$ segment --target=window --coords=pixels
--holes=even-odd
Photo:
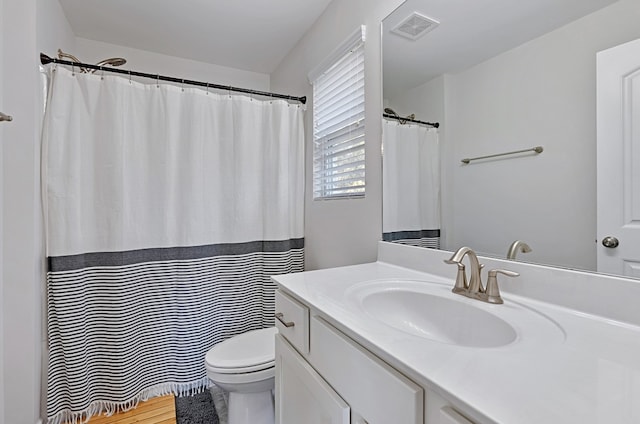
[[[313,117],[314,135],[313,158],[313,199],[327,199],[365,196],[365,139],[364,40],[365,30],[364,25],[308,76],[313,86]]]

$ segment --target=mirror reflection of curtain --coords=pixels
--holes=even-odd
[[[383,120],[383,143],[384,147],[383,182],[383,240],[424,247],[440,248],[440,172],[438,130],[427,126],[407,123],[402,125],[397,121]]]

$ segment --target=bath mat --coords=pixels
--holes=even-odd
[[[175,397],[176,417],[177,424],[220,424],[219,418],[214,405],[211,393],[208,390],[192,396]]]

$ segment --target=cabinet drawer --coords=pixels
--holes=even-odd
[[[310,361],[314,367],[350,406],[352,410],[358,414],[369,424],[387,424],[392,423],[423,424],[424,397],[422,388],[418,386],[319,317],[314,316],[311,320]]]
[[[275,306],[276,315],[275,324],[282,336],[291,343],[291,345],[304,355],[308,354],[309,350],[309,309],[293,298],[279,290],[275,292],[276,308]]]

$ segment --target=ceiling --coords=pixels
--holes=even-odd
[[[462,0],[408,0],[384,20],[383,43],[384,98],[391,98],[395,94],[422,84],[443,73],[456,73],[524,43],[561,26],[615,2],[616,0]],[[441,24],[415,42],[388,32],[414,11],[438,20]]]
[[[59,0],[67,18],[76,36],[80,37],[233,68],[268,74],[272,73],[287,54],[303,36],[322,13],[331,0],[110,0]]]
[[[74,33],[79,37],[255,72],[270,74],[304,35],[332,0],[237,0],[233,1],[191,0],[59,0]],[[408,0],[384,21],[384,78],[385,98],[395,91],[411,88],[441,74],[458,72],[614,2],[610,0]],[[415,10],[439,21],[441,25],[415,42],[387,32]]]

